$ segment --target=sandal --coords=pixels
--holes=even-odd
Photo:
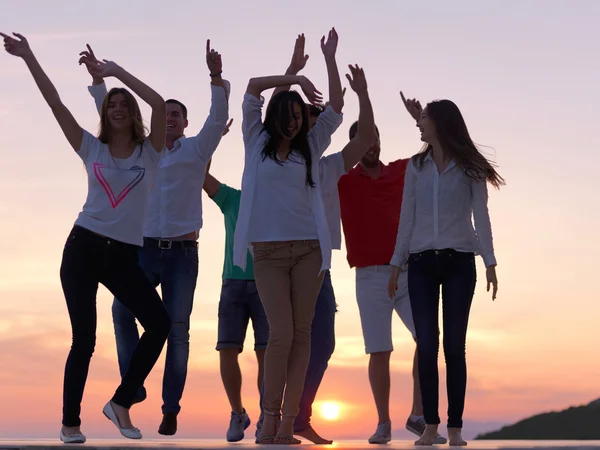
[[[263,436],[257,439],[256,442],[258,444],[266,445],[267,444],[273,444],[274,442],[275,436],[269,435],[265,435],[267,436]]]
[[[277,436],[273,439],[272,443],[276,445],[297,445],[301,444],[301,440],[297,439],[292,436]]]

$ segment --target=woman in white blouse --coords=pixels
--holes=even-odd
[[[447,371],[449,445],[467,445],[461,435],[467,374],[465,351],[466,335],[470,308],[476,283],[475,253],[482,255],[486,268],[487,288],[493,283],[493,299],[497,290],[496,267],[487,202],[488,198],[487,182],[498,189],[505,181],[474,145],[458,107],[449,100],[431,101],[422,112],[419,103],[413,100],[404,100],[406,106],[413,117],[418,118],[417,125],[421,132],[421,140],[427,144],[420,153],[412,157],[407,168],[399,229],[394,253],[391,263],[393,269],[388,286],[390,297],[396,291],[398,274],[408,265],[408,286],[417,337],[419,374],[426,428],[425,432],[415,445],[431,445],[436,436],[440,418],[438,414],[438,370],[439,330],[438,319],[440,285],[442,293],[444,338],[443,342]]]
[[[321,94],[305,76],[285,75],[250,79],[244,99],[242,131],[245,147],[245,164],[239,213],[234,240],[234,263],[244,269],[248,246],[253,249],[255,281],[268,319],[270,334],[265,356],[265,369],[263,407],[265,415],[259,439],[259,443],[292,444],[300,443],[293,435],[293,426],[298,410],[310,354],[311,325],[324,271],[329,268],[331,256],[331,240],[320,191],[319,172],[319,159],[331,142],[331,136],[342,122],[343,94],[335,57],[338,35],[332,28],[326,43],[324,36],[321,45],[328,71],[330,103],[309,133],[307,108],[301,96],[295,91],[280,92],[271,99],[263,123],[262,119],[263,91],[280,86],[299,85],[311,103],[320,102]],[[282,393],[286,389],[282,405]],[[278,427],[281,412],[283,416]]]

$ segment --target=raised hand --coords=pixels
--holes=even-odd
[[[318,91],[312,82],[308,78],[301,76],[298,83],[308,100],[310,104],[316,105],[321,104],[322,100],[322,92]]]
[[[419,101],[415,99],[406,99],[402,91],[400,91],[400,94],[405,107],[413,119],[417,121],[420,119],[423,109]]]
[[[357,65],[349,65],[349,67],[351,74],[346,74],[346,78],[348,79],[350,86],[358,95],[360,95],[367,92],[367,83],[365,75],[364,70]]]
[[[325,109],[329,106],[330,102],[328,101],[324,103],[323,108]],[[342,97],[345,97],[345,94],[347,89],[345,86],[342,91]]]
[[[222,137],[223,136],[227,135],[230,130],[231,124],[232,126],[233,118],[229,120],[229,121],[226,125],[222,133]],[[209,163],[209,168],[210,166],[210,161]]]
[[[0,36],[2,36],[4,40],[4,47],[7,52],[12,55],[23,58],[28,56],[33,55],[32,51],[26,38],[22,35],[18,33],[13,32],[13,34],[17,39],[5,34],[0,32]]]
[[[309,55],[305,55],[305,38],[304,34],[299,34],[295,42],[294,50],[290,64],[288,69],[288,73],[296,75],[305,68]]]
[[[104,78],[114,76],[112,77],[117,77],[122,69],[115,62],[104,59],[101,61],[96,60],[95,62],[89,59],[83,58],[82,62],[80,58],[80,61],[87,66],[89,72],[93,77]]]
[[[325,40],[325,36],[322,37],[321,42],[321,48],[326,59],[327,58],[334,58],[336,53],[338,42],[338,35],[334,27],[329,32],[326,42]]]
[[[87,50],[83,51],[79,54],[80,58],[78,62],[80,66],[83,63],[94,80],[94,84],[100,84],[103,80],[103,78],[98,76],[94,75],[90,69],[90,66],[94,66],[99,64],[99,61],[95,55],[90,45],[86,44]]]
[[[220,75],[222,71],[222,58],[220,54],[215,50],[210,48],[210,39],[208,39],[206,45],[206,58],[207,66],[211,75]]]

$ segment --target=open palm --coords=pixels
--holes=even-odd
[[[336,30],[333,27],[328,34],[327,40],[325,40],[325,36],[322,37],[321,42],[321,48],[325,57],[330,58],[335,57],[336,52],[338,43],[338,35]]]
[[[349,67],[351,74],[345,74],[349,82],[350,86],[357,94],[362,93],[367,91],[367,83],[365,75],[364,70],[357,65],[349,65]]]
[[[18,40],[6,34],[0,32],[0,36],[2,36],[4,40],[4,46],[6,51],[10,54],[19,57],[24,57],[32,54],[31,49],[27,40],[24,36],[18,33],[12,33]]]

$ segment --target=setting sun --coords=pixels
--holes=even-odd
[[[338,419],[340,410],[339,404],[334,402],[323,402],[321,406],[321,414],[324,419],[332,421]]]

